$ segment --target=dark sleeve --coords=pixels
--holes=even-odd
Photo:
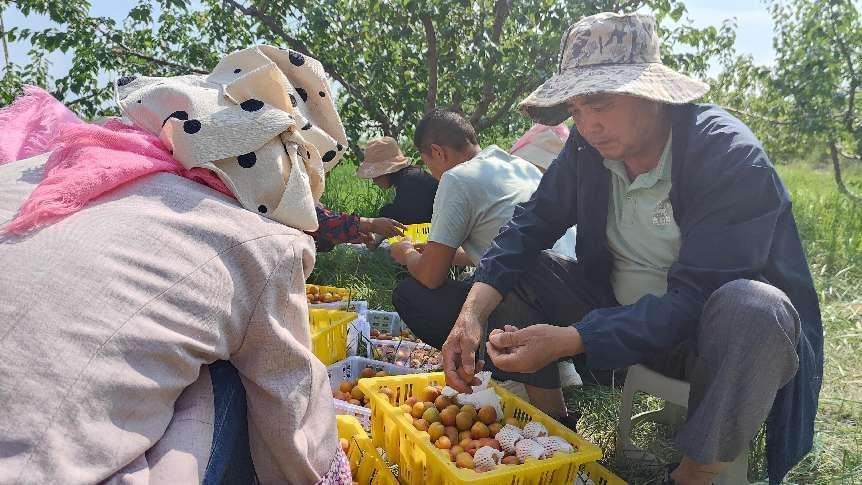
[[[318,230],[309,234],[314,238],[318,252],[327,252],[333,249],[336,245],[349,242],[354,243],[361,242],[359,231],[359,215],[351,214],[330,211],[322,206],[317,206],[316,209],[319,226]]]
[[[522,274],[533,265],[540,251],[551,248],[567,229],[577,223],[577,149],[574,129],[563,150],[544,174],[537,189],[528,201],[516,206],[512,218],[501,230],[480,262],[475,279],[492,286],[503,295],[507,294],[515,285]]]
[[[729,151],[726,147],[722,151],[734,161],[715,159],[703,162],[702,167],[728,167],[720,171],[694,175],[697,179],[688,198],[680,226],[682,238],[678,261],[669,269],[667,293],[660,297],[648,294],[632,305],[595,310],[576,325],[583,339],[588,366],[599,368],[618,368],[647,360],[683,341],[694,337],[703,306],[711,294],[724,284],[737,279],[763,280],[762,275],[768,260],[778,220],[790,209],[789,198],[776,173],[759,147],[742,146]]]

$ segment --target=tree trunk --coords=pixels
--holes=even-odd
[[[834,139],[830,139],[829,142],[830,151],[831,155],[836,183],[840,192],[844,194],[852,200],[856,202],[862,202],[862,197],[850,191],[850,190],[845,184],[842,176],[839,153],[837,146]]]
[[[3,14],[5,9],[0,10],[0,32],[3,36],[2,38],[2,42],[4,57],[4,61],[6,73],[10,68],[10,59],[7,40],[5,34],[5,28],[3,20]]]

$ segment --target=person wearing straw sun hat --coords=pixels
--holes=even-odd
[[[687,418],[675,439],[683,458],[670,477],[679,484],[710,484],[746,447],[766,421],[766,451],[770,483],[778,483],[811,448],[823,363],[823,334],[817,296],[792,213],[788,193],[755,135],[739,120],[717,106],[693,103],[707,92],[709,86],[662,65],[654,18],[650,15],[603,13],[578,20],[562,37],[558,71],[519,104],[519,110],[539,124],[556,125],[571,117],[575,128],[530,200],[519,205],[478,265],[474,283],[442,351],[447,384],[464,392],[480,366],[475,358],[486,324],[490,330],[485,364],[541,391],[535,405],[556,416],[565,408],[555,361],[568,356],[591,368],[612,369],[641,364],[691,384]],[[577,263],[544,252],[569,227],[577,224]]]
[[[411,159],[403,155],[395,139],[386,136],[372,140],[366,147],[363,161],[357,169],[357,176],[364,179],[369,179],[380,188],[385,190],[391,187],[395,188],[395,197],[392,202],[384,205],[378,212],[378,216],[394,219],[404,224],[415,224],[428,222],[431,220],[433,205],[438,183],[429,173],[412,164]]]

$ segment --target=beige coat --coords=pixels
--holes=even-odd
[[[125,185],[87,205],[84,209],[22,239],[11,238],[0,244],[0,483],[91,483],[108,479],[125,467],[148,459],[145,453],[161,438],[173,416],[175,402],[184,389],[198,379],[202,364],[229,358],[241,374],[247,392],[250,440],[256,469],[263,482],[312,483],[328,471],[338,443],[326,369],[309,351],[308,313],[303,284],[314,263],[314,243],[301,232],[243,209],[234,201],[196,183],[168,174],[155,174]],[[0,224],[7,223],[40,179],[44,156],[0,166]]]

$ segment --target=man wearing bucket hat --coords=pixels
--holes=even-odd
[[[365,149],[364,159],[357,170],[357,176],[364,179],[369,179],[380,188],[385,190],[391,187],[395,188],[395,196],[393,201],[381,207],[377,216],[393,219],[405,224],[414,224],[430,222],[438,183],[430,174],[411,163],[411,159],[403,155],[395,139],[385,136],[371,141]]]
[[[691,103],[707,92],[708,86],[661,65],[654,18],[645,15],[602,13],[574,23],[562,38],[559,71],[520,104],[520,110],[541,124],[556,125],[572,116],[575,129],[529,201],[520,205],[481,261],[474,284],[442,352],[448,385],[464,391],[478,366],[475,356],[484,324],[493,328],[486,346],[491,364],[528,384],[552,390],[558,386],[555,359],[576,355],[590,367],[610,369],[641,363],[691,384],[687,418],[675,440],[684,457],[671,476],[679,484],[708,484],[743,451],[765,421],[769,480],[776,484],[810,450],[822,371],[822,328],[817,298],[785,189],[759,142],[744,124],[716,106]],[[566,229],[577,223],[577,263],[565,261],[544,252]],[[561,393],[538,405],[551,413],[564,406]]]

